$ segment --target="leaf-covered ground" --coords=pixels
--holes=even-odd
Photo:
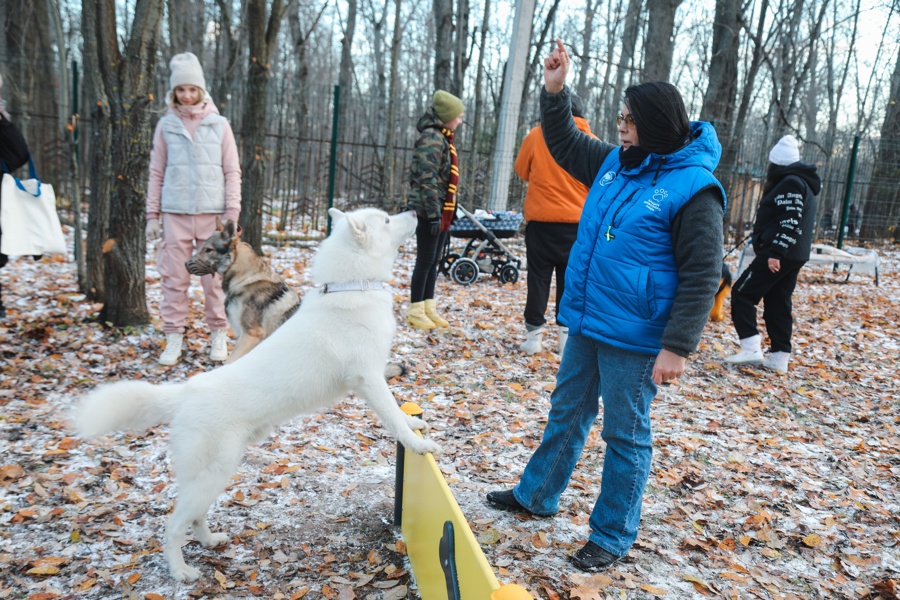
[[[540,438],[559,360],[549,351],[528,358],[516,350],[523,337],[524,280],[506,287],[487,277],[466,288],[441,278],[437,294],[452,327],[429,334],[399,326],[394,353],[410,370],[390,384],[399,401],[415,401],[424,407],[433,437],[445,447],[439,463],[500,581],[523,585],[535,598],[588,600],[612,598],[897,598],[900,578],[900,388],[897,371],[900,342],[900,249],[883,247],[880,287],[869,277],[810,266],[802,272],[795,298],[795,351],[789,374],[782,376],[752,368],[726,368],[720,360],[737,347],[729,322],[710,324],[684,378],[662,390],[653,407],[655,450],[652,474],[645,494],[641,536],[626,559],[609,572],[591,576],[572,570],[564,556],[587,540],[587,517],[599,488],[604,446],[596,426],[556,518],[526,519],[492,509],[483,500],[486,492],[512,486]],[[212,368],[197,284],[184,362],[172,368],[159,367],[158,277],[149,252],[147,282],[153,325],[125,332],[96,323],[99,307],[78,294],[73,264],[50,260],[13,260],[0,274],[9,314],[0,329],[0,598],[330,598],[417,598],[399,532],[392,526],[395,446],[360,399],[349,398],[321,414],[300,416],[274,431],[266,443],[250,447],[243,464],[211,513],[212,526],[233,535],[231,543],[211,550],[192,542],[185,547],[186,560],[204,573],[196,584],[180,585],[170,581],[160,547],[166,516],[176,500],[163,426],[141,435],[121,434],[85,442],[67,429],[67,412],[78,397],[102,381],[137,378],[170,383]],[[267,248],[274,265],[300,291],[309,287],[307,267],[315,249]],[[394,282],[396,316],[402,317],[415,249],[411,241],[401,254]],[[272,358],[272,370],[304,368],[285,356]]]

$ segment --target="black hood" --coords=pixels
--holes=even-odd
[[[807,184],[814,195],[818,195],[821,190],[821,179],[818,174],[816,165],[799,161],[788,165],[783,166],[770,163],[767,175],[767,182],[766,189],[771,189],[776,184],[788,176],[795,176],[804,180]]]

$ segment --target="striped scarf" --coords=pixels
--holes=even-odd
[[[451,158],[451,169],[447,195],[443,205],[441,216],[441,231],[444,232],[449,230],[456,211],[456,197],[459,178],[458,159],[457,152],[454,143],[454,132],[443,127],[441,131],[444,136],[448,140]]]

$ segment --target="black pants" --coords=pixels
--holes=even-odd
[[[430,234],[430,221],[419,216],[416,232],[417,248],[417,254],[411,282],[411,304],[434,298],[434,294],[438,269],[443,250],[449,236],[449,232],[440,232],[436,237]]]
[[[571,248],[577,237],[578,223],[556,223],[531,221],[527,224],[525,234],[527,265],[527,296],[524,314],[526,324],[536,327],[542,326],[546,321],[544,316],[548,302],[552,277],[555,270],[556,276],[556,302],[555,315],[558,315],[560,303],[564,292],[565,273]]]
[[[750,266],[745,270],[732,288],[731,297],[732,322],[740,339],[751,337],[758,334],[755,306],[762,300],[764,309],[763,316],[771,344],[771,352],[791,352],[792,320],[792,295],[795,288],[799,272],[806,261],[780,260],[780,271],[774,274],[768,267],[768,257],[756,256]]]

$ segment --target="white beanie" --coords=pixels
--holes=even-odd
[[[171,72],[170,81],[170,89],[174,90],[177,86],[184,85],[193,85],[205,91],[207,90],[206,84],[202,68],[198,59],[193,53],[187,52],[172,56],[170,63],[170,68]]]
[[[797,139],[792,135],[786,135],[780,139],[776,145],[772,149],[769,154],[769,162],[776,165],[785,166],[800,161],[799,144]]]

